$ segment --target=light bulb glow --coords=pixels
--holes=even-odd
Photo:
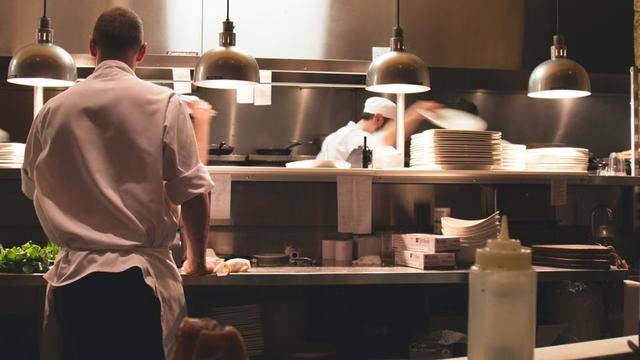
[[[557,90],[548,90],[532,92],[528,92],[528,96],[532,98],[553,99],[564,99],[584,97],[588,96],[592,93],[588,91],[578,90],[559,89]]]

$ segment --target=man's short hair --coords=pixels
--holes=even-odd
[[[143,24],[141,18],[133,11],[125,7],[117,6],[109,9],[102,13],[96,21],[92,35],[96,45],[100,52],[102,57],[107,58],[118,59],[130,54],[139,49],[143,42]]]
[[[367,112],[363,112],[360,118],[366,120],[372,120],[375,115],[375,114]],[[382,116],[386,123],[386,121],[390,120],[390,118]]]
[[[361,116],[361,119],[368,120],[372,119],[373,118],[375,114],[374,114],[367,112],[363,112]]]

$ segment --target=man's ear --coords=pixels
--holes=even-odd
[[[384,124],[384,119],[383,115],[379,113],[375,113],[373,119],[373,120],[377,130],[378,129]]]
[[[91,56],[96,57],[97,57],[97,47],[95,41],[96,40],[92,37],[91,36],[89,43],[89,47]]]
[[[142,61],[146,53],[147,48],[147,44],[145,41],[140,47],[136,55],[136,57],[135,61],[138,63]]]

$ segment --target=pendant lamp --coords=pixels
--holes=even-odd
[[[223,30],[219,35],[219,40],[220,46],[203,54],[196,65],[194,76],[194,82],[196,86],[209,88],[228,89],[236,89],[242,87],[256,85],[259,81],[259,68],[257,62],[252,56],[236,46],[236,36],[233,22],[229,20],[229,0],[227,0],[227,15],[226,19],[223,23]]]
[[[394,93],[399,94],[424,92],[430,90],[430,79],[428,70],[424,61],[417,56],[409,52],[405,51],[403,34],[403,30],[400,26],[400,0],[396,0],[396,22],[390,42],[391,51],[380,56],[372,62],[367,72],[366,83],[366,90],[381,93]]]
[[[43,16],[40,20],[40,24],[37,34],[37,43],[28,45],[20,49],[12,58],[9,65],[7,82],[24,85],[43,87],[68,87],[74,85],[77,79],[77,72],[74,60],[70,54],[62,48],[53,44],[53,30],[50,26],[50,19],[46,16],[47,2],[44,0],[44,12]]]
[[[530,76],[528,86],[528,96],[534,98],[558,99],[583,97],[591,94],[591,88],[589,76],[584,68],[576,62],[567,58],[567,47],[563,36],[559,35],[559,25],[558,0],[556,2],[556,34],[553,38],[553,44],[551,47],[551,59],[539,64],[533,71]]]

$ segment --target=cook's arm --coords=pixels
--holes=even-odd
[[[212,109],[211,105],[205,101],[201,100],[196,100],[187,104],[190,110],[198,148],[199,159],[203,164],[207,164],[208,158],[208,152],[210,133],[210,126],[212,117],[216,114]]]
[[[34,173],[35,163],[43,150],[40,136],[39,125],[46,110],[41,110],[32,123],[27,139],[25,149],[23,162],[21,170],[21,187],[23,192],[28,198],[33,200],[35,193]]]
[[[165,183],[165,190],[169,199],[173,204],[182,206],[182,214],[186,237],[185,242],[187,249],[187,260],[184,265],[184,269],[187,274],[206,274],[207,270],[205,252],[209,226],[209,193],[214,185],[206,168],[199,160],[196,140],[193,127],[185,109],[176,97],[172,97],[169,102],[164,130],[163,163],[163,172]]]
[[[207,266],[205,253],[209,228],[209,205],[210,201],[209,196],[210,193],[204,193],[195,196],[182,204],[181,210],[184,232],[186,235],[185,244],[187,260],[183,267],[186,274],[204,274],[213,272],[213,266]]]
[[[436,102],[430,101],[418,101],[411,105],[405,112],[405,139],[409,138],[416,130],[421,122],[425,119],[417,110],[434,110],[442,107],[442,105]],[[387,145],[394,146],[396,141],[396,119],[390,119],[380,131],[384,144]]]

